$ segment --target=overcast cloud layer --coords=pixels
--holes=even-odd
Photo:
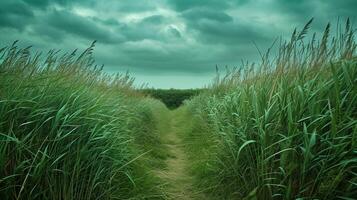
[[[95,56],[98,64],[104,64],[107,72],[121,72],[129,70],[137,79],[138,84],[146,82],[151,86],[162,88],[174,87],[179,88],[201,87],[205,84],[209,83],[213,76],[215,65],[224,66],[238,66],[242,59],[256,61],[258,54],[253,41],[262,49],[266,48],[278,36],[288,37],[295,27],[302,27],[311,17],[315,17],[312,31],[321,31],[328,21],[336,21],[339,16],[342,20],[349,17],[355,22],[357,15],[357,0],[225,0],[102,0],[0,0],[0,45],[5,46],[16,40],[20,40],[22,45],[33,45],[36,50],[62,49],[68,51],[78,48],[83,49],[89,46],[93,40],[99,40],[95,49]]]

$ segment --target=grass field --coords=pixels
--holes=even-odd
[[[357,199],[357,62],[354,30],[349,22],[332,38],[329,24],[319,40],[316,35],[308,36],[311,20],[301,31],[295,30],[289,41],[280,41],[278,46],[261,55],[262,60],[259,65],[246,64],[217,77],[210,87],[203,90],[178,91],[172,90],[173,94],[165,92],[165,100],[174,97],[171,109],[177,107],[186,99],[181,107],[171,111],[161,101],[149,97],[133,86],[134,79],[126,74],[110,75],[104,73],[101,67],[95,65],[92,54],[94,43],[80,55],[76,52],[62,55],[52,50],[46,57],[33,53],[30,48],[19,48],[16,43],[0,50],[0,199],[219,199]]]
[[[330,25],[327,26],[321,40],[316,41],[315,36],[309,42],[304,39],[310,26],[310,21],[303,30],[293,32],[290,41],[281,43],[277,57],[272,58],[267,54],[262,56],[262,64],[257,68],[252,68],[245,71],[238,69],[216,80],[209,91],[196,97],[186,105],[195,119],[195,123],[186,137],[187,151],[192,160],[191,172],[196,178],[196,186],[205,190],[215,199],[355,199],[357,195],[357,106],[357,70],[356,47],[353,37],[353,31],[348,21],[343,31],[339,30],[339,34],[336,38],[330,39]]]
[[[147,169],[164,167],[159,156],[165,157],[164,149],[161,145],[157,124],[157,115],[166,112],[166,107],[159,101],[145,98],[131,87],[131,79],[126,76],[120,76],[110,77],[101,72],[94,64],[91,56],[94,45],[78,56],[73,53],[61,57],[53,52],[45,59],[36,55],[31,55],[28,48],[18,49],[15,44],[1,51],[2,61],[0,68],[0,184],[0,193],[1,199],[121,199],[154,197],[158,199],[162,197],[159,179],[150,174]]]

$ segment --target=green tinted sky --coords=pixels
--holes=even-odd
[[[68,51],[76,48],[83,49],[89,46],[92,40],[99,40],[94,53],[98,64],[104,64],[106,72],[121,72],[129,70],[131,74],[135,76],[138,84],[145,82],[152,86],[160,88],[183,88],[200,87],[210,82],[215,70],[215,65],[222,66],[238,66],[242,59],[256,61],[258,53],[252,42],[257,43],[260,48],[264,49],[278,36],[288,37],[295,27],[301,27],[312,17],[316,17],[311,31],[321,31],[328,21],[335,21],[339,16],[342,20],[349,16],[355,22],[357,6],[357,0],[220,0],[76,0],[0,0],[0,45],[5,46],[18,39],[22,45],[33,45],[36,50],[61,49]]]

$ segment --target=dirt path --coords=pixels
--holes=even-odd
[[[200,199],[204,199],[201,195],[194,192],[193,189],[193,178],[189,174],[188,166],[189,162],[185,153],[183,143],[181,139],[178,135],[180,130],[180,126],[183,126],[182,122],[180,123],[177,119],[176,113],[172,110],[171,116],[166,123],[170,123],[170,129],[168,133],[164,135],[163,141],[168,148],[170,156],[166,159],[167,168],[156,173],[160,176],[163,180],[167,182],[167,198],[170,199],[181,200]]]

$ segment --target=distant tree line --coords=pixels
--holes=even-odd
[[[189,99],[194,96],[198,95],[200,92],[204,90],[205,89],[141,89],[141,92],[154,98],[161,100],[168,108],[173,109],[177,108],[182,105],[184,101]]]

